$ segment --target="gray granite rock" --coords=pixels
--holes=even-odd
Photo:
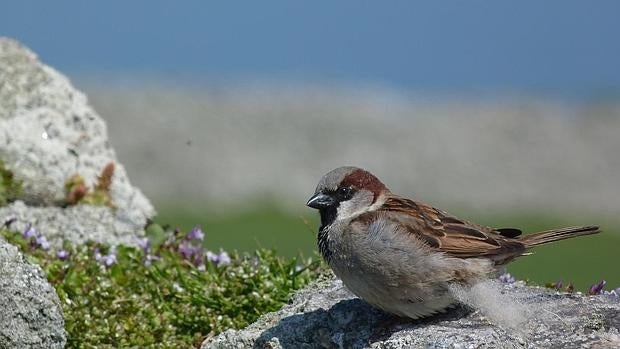
[[[11,225],[11,230],[24,231],[27,226],[31,225],[38,232],[45,236],[53,248],[60,248],[64,239],[76,244],[93,241],[115,245],[117,244],[136,245],[139,237],[143,234],[142,228],[136,228],[133,222],[120,219],[110,207],[87,205],[77,205],[64,208],[51,206],[47,207],[38,207],[28,206],[21,201],[16,201],[6,206],[0,208],[0,224],[15,217],[15,221]]]
[[[80,174],[89,185],[94,183],[104,167],[111,162],[116,165],[111,188],[112,197],[117,209],[115,213],[119,219],[141,228],[147,219],[154,215],[154,208],[140,190],[132,186],[122,165],[118,163],[115,153],[109,143],[105,123],[88,104],[86,96],[74,88],[68,79],[50,67],[40,62],[35,54],[14,40],[0,37],[0,158],[23,184],[24,189],[20,199],[30,205],[56,205],[65,198],[65,183],[73,174]]]
[[[377,348],[393,349],[410,348],[620,348],[620,299],[616,296],[585,296],[577,294],[559,294],[546,289],[515,284],[490,283],[486,292],[473,292],[473,308],[461,306],[436,316],[422,320],[398,319],[374,308],[354,296],[345,289],[339,280],[330,280],[309,286],[295,295],[290,304],[279,311],[262,316],[257,322],[242,330],[229,330],[204,342],[201,349],[258,348]]]
[[[27,262],[18,249],[0,238],[0,348],[63,348],[66,342],[66,334],[64,328],[64,320],[59,300],[53,288],[47,281],[40,267]]]

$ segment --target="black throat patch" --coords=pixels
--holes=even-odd
[[[328,227],[324,227],[319,230],[317,243],[318,245],[319,250],[324,259],[327,261],[331,258],[332,252],[329,245]]]
[[[325,260],[328,262],[332,254],[329,244],[329,226],[335,221],[337,214],[337,207],[330,207],[319,211],[321,220],[321,225],[318,232],[317,241],[319,251]]]

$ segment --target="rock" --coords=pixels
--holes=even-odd
[[[242,330],[229,330],[204,342],[201,349],[256,348],[480,348],[537,348],[541,347],[584,348],[620,348],[620,298],[615,296],[585,296],[577,294],[561,294],[542,288],[525,286],[521,283],[511,284],[490,283],[496,292],[497,300],[487,292],[475,292],[480,296],[480,310],[462,306],[423,320],[398,319],[372,307],[347,291],[339,280],[329,280],[312,285],[297,293],[289,304],[279,311],[262,316],[258,321]]]
[[[66,341],[63,315],[59,301],[54,289],[47,281],[40,267],[27,262],[18,249],[0,238],[0,305],[0,348],[64,348]]]
[[[86,97],[72,86],[66,77],[38,61],[36,55],[15,41],[0,37],[0,131],[0,157],[19,179],[24,180],[24,191],[22,199],[28,203],[40,205],[57,203],[65,197],[65,183],[70,176],[78,174],[85,178],[88,183],[94,183],[104,166],[111,162],[116,165],[111,189],[114,203],[127,218],[142,222],[154,214],[153,207],[139,189],[131,186],[123,166],[119,164],[109,143],[105,123],[88,104]]]
[[[148,218],[156,214],[151,204],[141,191],[131,185],[124,168],[118,161],[114,151],[109,144],[105,122],[89,105],[85,96],[71,85],[68,79],[53,69],[41,63],[35,54],[17,42],[7,38],[0,38],[0,159],[16,178],[23,181],[23,190],[18,199],[30,206],[60,206],[66,197],[65,182],[76,173],[83,177],[88,185],[94,184],[102,170],[108,163],[114,163],[115,169],[110,191],[116,209],[78,209],[67,211],[67,216],[60,218],[63,222],[73,218],[82,218],[76,211],[88,211],[85,217],[105,216],[106,221],[91,228],[96,229],[102,226],[110,227],[111,241],[104,242],[117,243],[114,237],[135,231],[139,235]],[[32,221],[50,223],[51,211],[63,215],[63,210],[34,210],[26,217]],[[47,228],[54,234],[66,225],[38,226],[44,233]],[[23,206],[19,204],[14,208],[9,208],[2,212],[22,211]],[[34,212],[41,213],[42,217],[34,216]],[[4,214],[0,219],[9,218]],[[117,221],[111,221],[110,216]]]
[[[18,231],[24,231],[29,224],[48,239],[52,247],[60,248],[64,239],[74,244],[84,243],[90,240],[104,243],[134,245],[138,242],[137,237],[137,229],[132,222],[119,219],[114,215],[113,210],[103,206],[83,205],[70,206],[66,208],[54,207],[33,207],[25,205],[22,201],[16,201],[4,207],[0,207],[0,222],[4,222],[9,218],[16,218],[15,222],[11,224],[11,229]]]

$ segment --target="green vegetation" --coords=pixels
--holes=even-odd
[[[62,303],[68,335],[68,348],[96,347],[133,347],[180,348],[195,347],[206,337],[214,335],[228,328],[241,328],[254,321],[262,314],[279,309],[293,291],[304,286],[319,274],[320,263],[277,257],[273,251],[261,249],[250,254],[228,254],[224,252],[214,253],[201,248],[202,231],[196,228],[187,234],[173,233],[155,225],[147,230],[153,234],[143,248],[120,246],[116,249],[91,243],[80,246],[71,246],[66,243],[63,250],[51,251],[49,245],[41,244],[41,236],[29,227],[23,234],[2,229],[1,233],[9,242],[20,247],[32,262],[41,265],[49,280],[55,287]]]
[[[519,279],[527,280],[540,285],[561,280],[566,284],[573,282],[577,290],[586,291],[589,286],[602,279],[607,280],[607,285],[612,288],[620,286],[620,273],[617,266],[618,254],[620,247],[620,228],[616,220],[594,217],[562,217],[547,215],[521,213],[506,215],[473,215],[465,210],[456,210],[452,213],[479,223],[497,227],[517,227],[528,233],[565,226],[599,224],[603,230],[601,234],[564,241],[534,249],[532,255],[523,257],[510,264],[508,271]],[[241,251],[252,251],[258,247],[275,248],[279,255],[290,257],[300,255],[311,256],[315,254],[316,234],[318,227],[318,216],[314,210],[301,208],[297,214],[290,214],[276,208],[272,205],[256,205],[255,208],[221,214],[216,216],[203,214],[210,211],[208,207],[201,207],[195,205],[189,208],[177,206],[176,208],[162,207],[158,221],[177,222],[179,226],[187,229],[197,222],[203,225],[210,232],[205,239],[207,245],[230,249],[235,248]]]
[[[0,206],[4,206],[11,201],[15,200],[21,191],[22,190],[22,186],[20,181],[15,180],[13,173],[10,170],[6,169],[4,163],[0,160]]]
[[[83,204],[106,206],[113,208],[115,207],[110,193],[110,188],[115,169],[114,163],[108,163],[103,169],[92,189],[87,186],[86,182],[82,176],[78,174],[71,176],[65,183],[65,191],[66,195],[65,200],[68,205]]]

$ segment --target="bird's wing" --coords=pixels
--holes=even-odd
[[[404,227],[408,232],[426,243],[429,247],[434,248],[452,256],[461,258],[484,257],[493,259],[498,263],[502,263],[522,254],[526,250],[523,243],[513,238],[519,235],[520,231],[516,229],[507,229],[497,230],[465,221],[457,218],[426,204],[395,196],[390,196],[379,211],[388,219],[396,221]]]

